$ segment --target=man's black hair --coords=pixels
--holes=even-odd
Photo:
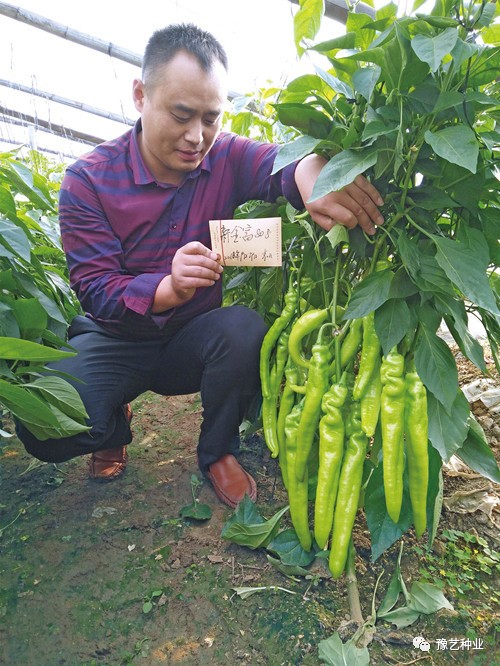
[[[195,56],[204,71],[209,71],[215,61],[219,61],[227,71],[228,61],[225,50],[216,38],[210,33],[201,29],[193,24],[181,23],[183,24],[173,24],[154,32],[147,44],[142,62],[142,75],[143,81],[153,83],[157,70],[174,58],[179,51],[184,51]]]

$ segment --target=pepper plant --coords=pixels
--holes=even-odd
[[[15,151],[0,154],[0,414],[12,414],[40,439],[71,435],[86,429],[85,420],[86,412],[75,389],[60,375],[45,376],[46,364],[74,353],[69,350],[60,350],[65,344],[68,323],[81,310],[70,288],[64,256],[60,243],[57,215],[57,198],[62,167],[50,164],[43,155],[33,152],[29,158],[20,159]],[[10,435],[0,427],[0,436],[5,437]]]
[[[306,433],[300,409],[318,425],[320,414],[306,409],[315,345],[326,337],[324,326],[329,326],[332,358],[328,372],[337,393],[350,370],[354,402],[366,396],[369,382],[361,378],[365,361],[369,367],[368,376],[381,378],[376,418],[362,429],[369,438],[359,496],[370,530],[374,560],[414,525],[418,536],[426,529],[431,543],[439,523],[442,463],[455,454],[471,467],[497,483],[500,479],[498,465],[462,391],[453,352],[441,333],[443,322],[463,355],[487,374],[484,351],[469,325],[474,318],[482,324],[496,367],[500,371],[499,188],[499,116],[500,26],[495,2],[438,1],[428,15],[420,13],[417,1],[411,15],[399,17],[394,2],[379,9],[374,17],[349,11],[344,36],[313,43],[322,19],[323,1],[303,0],[295,17],[295,39],[299,54],[311,52],[322,57],[324,65],[291,81],[279,94],[274,105],[280,137],[294,133],[278,154],[275,171],[315,151],[327,160],[312,194],[312,200],[344,187],[362,173],[370,178],[384,198],[384,223],[371,238],[357,228],[349,231],[338,225],[326,234],[302,211],[282,206],[285,270],[262,273],[271,294],[292,285],[298,305],[289,329],[288,348],[292,358],[292,337],[299,337],[305,369],[298,364],[299,378],[289,382],[290,368],[279,364],[279,344],[266,348],[283,315],[275,300],[267,312],[272,330],[263,350],[262,384],[272,388],[264,398],[264,430],[272,455],[279,455],[285,484],[304,498],[304,461],[297,432]],[[360,451],[353,438],[360,416],[345,416],[345,457]],[[303,544],[309,545],[304,506],[296,506],[297,495],[291,498]],[[308,457],[308,476],[322,478],[322,453]],[[322,327],[298,332],[294,326],[316,311]],[[341,534],[344,552],[340,562],[337,545],[333,569],[338,577],[350,557]],[[294,451],[282,455],[280,444],[288,430]],[[352,515],[351,507],[343,503],[338,515]],[[296,391],[295,408],[288,399],[287,388]],[[288,423],[280,410],[285,401],[290,409]],[[359,463],[351,462],[353,478],[359,474]],[[294,479],[285,461],[293,458]],[[321,452],[321,429],[316,438]],[[350,534],[352,520],[343,526]],[[324,512],[325,495],[318,511]]]

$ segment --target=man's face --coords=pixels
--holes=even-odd
[[[195,170],[212,146],[220,130],[223,110],[227,96],[227,76],[223,65],[216,60],[209,71],[204,71],[194,56],[184,51],[180,52],[156,74],[154,82],[146,87],[141,80],[134,81],[133,94],[136,108],[141,114],[142,130],[139,134],[139,147],[146,164],[158,181],[179,185],[186,173]]]

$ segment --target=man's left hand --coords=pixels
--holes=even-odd
[[[326,163],[325,159],[317,155],[309,155],[298,164],[295,175],[296,182],[307,210],[315,222],[328,232],[335,224],[340,224],[348,228],[353,228],[358,225],[368,234],[373,235],[376,231],[376,226],[384,224],[384,220],[378,207],[383,205],[383,199],[375,187],[362,175],[358,175],[353,182],[340,190],[332,192],[316,200],[309,202],[314,185],[321,170]]]

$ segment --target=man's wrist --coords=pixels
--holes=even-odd
[[[175,289],[171,275],[167,275],[159,284],[156,291],[151,311],[154,315],[160,313],[181,305],[189,300],[194,294],[194,290],[191,294],[192,289],[186,292]]]

